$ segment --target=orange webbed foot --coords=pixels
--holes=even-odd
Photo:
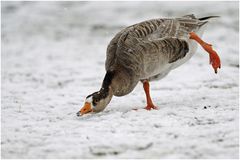
[[[160,109],[156,106],[152,105],[147,105],[144,109],[148,110],[155,109],[153,110],[157,110]],[[137,111],[140,110],[135,108],[131,110]]]
[[[217,72],[218,67],[220,70],[221,66],[221,63],[220,58],[217,53],[217,52],[213,50],[212,45],[205,42],[193,32],[191,32],[189,33],[190,37],[188,38],[193,39],[199,43],[203,48],[203,49],[209,53],[210,59],[210,63],[212,66],[215,72],[216,74]]]
[[[217,53],[217,52],[213,50],[212,45],[207,43],[203,43],[205,44],[202,44],[202,46],[209,54],[210,59],[210,63],[212,66],[215,72],[216,74],[217,72],[218,67],[220,70],[221,66],[221,63],[220,58]]]
[[[148,105],[143,109],[149,110],[153,109],[157,110],[160,109],[156,106],[152,105]]]
[[[214,51],[213,53],[209,54],[210,58],[210,63],[212,66],[216,74],[217,74],[217,69],[219,68],[220,69],[221,68],[221,64],[220,59],[217,53]]]

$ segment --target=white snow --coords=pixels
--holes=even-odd
[[[239,13],[238,2],[2,2],[2,69],[1,134],[1,148],[2,158],[239,158],[239,89]],[[105,72],[104,67],[106,47],[113,36],[122,28],[144,20],[161,17],[175,17],[193,13],[198,17],[213,15],[221,15],[219,19],[211,23],[202,38],[206,41],[212,43],[222,59],[222,67],[216,75],[209,64],[209,58],[207,53],[199,47],[197,52],[190,61],[173,71],[165,78],[160,81],[151,83],[151,93],[154,103],[161,109],[157,110],[147,111],[141,108],[145,107],[145,95],[140,82],[131,94],[123,97],[115,97],[102,113],[77,117],[76,113],[82,106],[86,96],[100,89]],[[134,107],[140,109],[135,111]]]

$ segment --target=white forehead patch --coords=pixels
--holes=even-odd
[[[92,96],[91,96],[87,98],[86,99],[85,101],[89,103],[92,103]]]

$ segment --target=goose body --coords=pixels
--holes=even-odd
[[[189,32],[195,32],[199,34],[197,35],[202,35],[207,21],[202,21],[198,19],[193,15],[188,15],[181,18],[177,18],[171,19],[167,18],[163,19],[154,19],[142,22],[128,27],[119,32],[111,41],[107,49],[107,56],[105,65],[106,71],[112,71],[117,70],[120,68],[124,69],[132,78],[131,82],[132,84],[130,87],[115,91],[114,95],[118,96],[122,96],[131,91],[135,86],[138,81],[147,79],[150,80],[155,80],[160,79],[166,76],[172,69],[176,68],[182,64],[189,60],[196,51],[197,47],[197,43],[194,41],[189,39]]]
[[[206,25],[209,19],[216,17],[217,16],[211,16],[197,19],[194,15],[187,15],[180,18],[166,18],[154,19],[135,24],[124,29],[119,32],[115,36],[110,42],[107,48],[107,52],[105,64],[106,73],[100,90],[87,96],[84,107],[76,114],[81,115],[90,112],[100,112],[108,105],[111,100],[112,96],[123,96],[129,94],[135,87],[140,80],[143,84],[143,85],[147,100],[147,107],[144,109],[156,109],[151,99],[149,89],[149,81],[161,79],[167,75],[172,70],[178,67],[190,59],[196,51],[198,42],[210,55],[210,61],[216,73],[217,73],[217,68],[220,68],[220,59],[217,54],[212,48],[211,45],[205,42],[200,38],[202,35]]]

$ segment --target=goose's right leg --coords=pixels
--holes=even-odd
[[[157,107],[153,104],[150,94],[149,87],[149,81],[148,80],[144,80],[143,82],[142,80],[144,90],[146,95],[147,102],[147,106],[145,108],[146,110],[157,109],[159,108]]]

